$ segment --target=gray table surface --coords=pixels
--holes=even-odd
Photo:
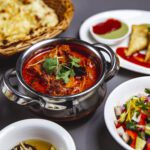
[[[74,139],[77,149],[78,150],[120,150],[122,149],[113,139],[107,130],[104,121],[103,112],[105,100],[98,109],[94,115],[87,120],[83,121],[79,121],[78,123],[62,124],[62,126],[68,130]],[[75,13],[74,18],[69,29],[59,36],[66,37],[77,37],[78,39],[78,34],[79,28],[82,22],[87,18],[94,14],[105,11],[109,10],[120,9],[134,9],[149,10],[150,6],[150,0],[73,0],[75,8]],[[15,104],[11,103],[3,96],[0,91],[0,129],[1,129],[10,124],[16,121],[29,118],[38,118],[34,115],[27,109],[21,107]],[[108,89],[106,98],[114,88],[123,82],[136,77],[142,76],[144,75],[140,74],[128,71],[129,70],[120,69],[119,73],[110,81],[107,84],[107,89]],[[14,67],[17,59],[17,57],[6,59],[0,59],[0,72],[1,74],[9,68]]]

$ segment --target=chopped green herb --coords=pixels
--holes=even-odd
[[[75,73],[73,69],[67,68],[67,69],[63,66],[59,73],[56,75],[56,79],[59,80],[61,79],[64,80],[65,83],[68,83],[69,81],[69,77],[71,77],[75,76]]]
[[[148,110],[149,109],[149,105],[143,101],[141,100],[140,100],[136,102],[136,106],[140,107],[142,110]]]
[[[136,123],[132,121],[130,123],[129,121],[126,125],[126,128],[132,130],[136,131],[137,130]]]
[[[43,64],[43,68],[45,69],[46,73],[50,73],[54,72],[54,69],[55,71],[58,65],[57,58],[46,58]]]
[[[150,94],[150,89],[149,88],[145,88],[145,93]]]
[[[76,75],[73,69],[70,69],[70,76],[73,77]]]
[[[45,69],[46,73],[55,73],[56,77],[57,80],[61,80],[61,79],[66,83],[70,82],[69,81],[69,77],[74,77],[75,75],[74,67],[80,67],[79,63],[80,61],[80,59],[70,56],[70,60],[69,64],[60,64],[59,61],[58,57],[54,58],[46,58],[43,64],[43,68]]]
[[[79,58],[71,57],[70,56],[71,62],[71,66],[74,67],[80,67],[79,63],[80,61],[80,59]]]
[[[63,79],[65,83],[68,83],[70,74],[70,70],[67,71],[62,73],[59,73],[56,77],[57,80]]]

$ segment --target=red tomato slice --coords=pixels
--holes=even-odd
[[[146,150],[150,150],[150,144],[149,142],[146,146]]]
[[[137,133],[131,130],[126,130],[126,133],[131,137],[132,141],[133,142],[129,145],[133,148],[135,148],[136,141],[137,135],[138,137]]]
[[[141,119],[140,117],[139,125],[145,125],[146,124],[146,120],[148,116],[146,115],[148,114],[142,113],[141,114]]]

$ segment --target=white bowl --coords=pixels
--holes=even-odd
[[[133,148],[132,148],[122,140],[122,138],[118,135],[114,122],[116,118],[115,116],[114,107],[119,105],[123,105],[128,99],[135,95],[142,93],[144,93],[144,89],[146,88],[150,88],[150,76],[144,76],[146,77],[141,77],[129,80],[129,81],[123,83],[113,90],[111,94],[109,96],[106,102],[104,110],[104,116],[106,125],[110,133],[115,140],[123,147],[128,150],[133,150]]]
[[[0,149],[3,150],[9,150],[18,144],[19,142],[30,139],[40,139],[48,142],[54,145],[57,149],[58,150],[76,150],[76,148],[73,140],[69,133],[63,128],[57,124],[50,121],[45,120],[41,119],[29,119],[25,120],[19,121],[8,126],[2,130],[0,132]]]
[[[92,36],[97,42],[104,43],[108,45],[114,45],[118,44],[126,38],[128,37],[131,31],[131,29],[130,25],[126,22],[122,20],[118,19],[116,19],[124,23],[128,26],[128,32],[123,36],[119,38],[111,39],[107,39],[102,37],[98,35],[93,32],[93,26],[94,26],[99,23],[104,22],[110,18],[102,18],[100,19],[95,20],[95,22],[93,22],[93,23],[90,27],[90,32]]]

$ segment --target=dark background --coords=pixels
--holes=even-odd
[[[78,150],[119,150],[123,149],[114,141],[110,135],[107,130],[104,122],[103,111],[105,100],[102,105],[98,109],[94,115],[88,119],[83,121],[79,121],[75,123],[65,124],[61,125],[68,130],[74,139]],[[79,38],[78,35],[79,28],[83,21],[92,15],[100,12],[117,9],[134,9],[149,10],[150,6],[150,0],[73,0],[75,8],[75,13],[74,18],[69,29],[59,36],[64,37],[75,37]],[[21,107],[15,104],[9,102],[0,92],[0,129],[1,129],[13,122],[23,119],[30,118],[37,118],[37,116],[33,115],[28,109]],[[119,73],[110,81],[107,84],[107,94],[106,98],[113,89],[118,85],[123,82],[136,77],[142,76],[144,75],[140,74],[128,71],[129,70],[120,69]],[[12,57],[14,58],[0,59],[0,73],[2,73],[9,68],[14,67],[17,59],[17,57]]]

